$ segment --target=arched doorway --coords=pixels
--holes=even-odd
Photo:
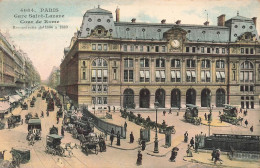
[[[147,89],[143,89],[140,91],[140,95],[139,99],[141,100],[139,100],[140,108],[149,108],[150,106],[150,91]]]
[[[203,89],[201,93],[201,107],[210,107],[211,105],[211,93],[209,89]]]
[[[193,89],[188,89],[186,93],[186,104],[192,104],[196,105],[196,91]]]
[[[223,89],[218,89],[216,92],[216,107],[224,107],[223,103],[224,105],[225,103],[225,90]]]
[[[165,107],[165,91],[162,89],[157,89],[155,95],[155,101],[159,103],[158,107],[163,108]]]
[[[123,107],[126,108],[133,108],[131,109],[135,108],[134,99],[134,91],[131,89],[125,89],[124,93],[122,94],[124,95],[123,100]]]
[[[175,107],[179,108],[180,106],[181,98],[181,94],[179,89],[173,89],[171,92],[171,107]]]

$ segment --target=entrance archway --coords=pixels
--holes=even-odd
[[[150,91],[147,89],[142,89],[140,92],[139,98],[139,102],[140,108],[149,108],[150,106]]]
[[[125,89],[124,93],[122,94],[124,95],[123,100],[123,107],[126,108],[133,108],[131,109],[135,108],[134,99],[134,91],[131,89]]]
[[[218,89],[216,92],[216,107],[224,107],[223,103],[224,105],[225,103],[225,90],[223,89]]]
[[[188,89],[186,93],[186,104],[192,104],[196,105],[196,91],[193,89]]]
[[[171,92],[171,107],[175,107],[179,108],[180,106],[181,98],[181,94],[179,89],[173,89]]]
[[[156,100],[159,104],[158,107],[163,108],[165,107],[165,91],[162,89],[157,89],[155,95],[155,102]]]
[[[203,89],[201,93],[201,107],[210,107],[211,105],[211,91],[208,89]]]

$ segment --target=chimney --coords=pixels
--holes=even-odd
[[[256,28],[257,17],[253,17],[252,19],[255,25]]]
[[[177,20],[175,23],[178,25],[179,24],[181,24],[181,20]]]
[[[209,22],[207,20],[204,24],[205,26],[209,26]]]
[[[166,23],[166,19],[162,19],[164,20],[161,20],[161,24],[165,24]]]
[[[115,10],[116,14],[116,22],[119,22],[120,20],[120,10],[117,6],[116,12]]]
[[[132,23],[134,23],[136,22],[136,18],[132,18],[131,22],[132,20]]]
[[[225,26],[225,14],[223,14],[219,16],[218,19],[218,26]]]

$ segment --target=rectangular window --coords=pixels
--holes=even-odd
[[[103,70],[103,82],[107,82],[108,75],[108,71],[107,70]]]
[[[102,50],[102,45],[100,44],[98,44],[98,50]]]
[[[165,46],[162,46],[162,52],[166,52],[166,50]]]
[[[245,51],[246,54],[249,54],[249,48],[246,48]]]
[[[186,47],[186,52],[189,52],[189,47]]]
[[[192,53],[195,53],[196,51],[196,47],[192,47]]]
[[[96,44],[92,44],[92,50],[96,50]]]
[[[92,85],[92,92],[96,92],[96,85]]]
[[[103,85],[103,92],[107,92],[108,88],[107,89],[107,85]]]
[[[159,46],[155,46],[155,52],[159,52]]]
[[[150,46],[147,46],[147,52],[150,52]]]
[[[102,104],[102,99],[103,98],[99,97],[98,96],[97,101],[98,104]]]
[[[207,51],[207,53],[211,53],[211,50],[208,46]]]
[[[134,45],[131,45],[130,48],[131,52],[135,51],[134,50]]]
[[[171,71],[171,82],[176,82],[176,76],[175,71]]]
[[[107,51],[107,44],[104,44],[104,50]]]
[[[204,53],[204,47],[201,47],[201,53]]]
[[[258,71],[258,81],[260,81],[260,71]]]
[[[114,61],[113,64],[114,67],[116,67],[116,61]]]
[[[141,44],[140,49],[140,51],[143,52],[143,46]]]
[[[240,81],[243,82],[244,80],[244,72],[240,72]]]
[[[91,80],[92,82],[96,82],[96,70],[92,70],[92,76]]]
[[[92,97],[92,104],[96,104],[96,98],[94,97]]]
[[[250,54],[254,54],[254,49],[252,48],[250,48]]]
[[[129,66],[127,67],[133,67],[133,59],[129,59]]]
[[[216,48],[216,53],[219,54],[219,48]]]
[[[201,71],[201,82],[205,82],[205,71]]]
[[[113,74],[113,79],[116,80],[117,72],[117,70],[115,68]]]
[[[236,79],[236,73],[237,72],[233,71],[233,81],[237,80]]]
[[[248,88],[249,89],[247,84],[246,86],[245,84],[245,91],[248,92]]]
[[[164,70],[159,72],[161,72],[161,82],[165,82],[165,71]]]
[[[126,51],[127,51],[127,45],[123,45],[123,50]]]
[[[150,75],[149,71],[145,71],[145,82],[149,82],[150,80]]]
[[[144,71],[140,71],[140,82],[144,82],[145,74],[144,76]]]
[[[98,92],[102,92],[102,85],[97,85],[97,90]]]
[[[244,48],[241,48],[241,54],[244,54]]]
[[[133,70],[129,70],[129,82],[133,82]]]
[[[252,82],[253,82],[253,72],[249,72],[249,81]]]
[[[160,71],[156,71],[156,82],[159,82],[160,80]]]
[[[102,82],[102,70],[97,70],[97,82]]]
[[[250,91],[253,92],[254,90],[254,86],[251,85],[250,87]]]
[[[240,86],[240,91],[244,91],[244,86]]]
[[[103,104],[107,104],[107,97],[103,97]]]
[[[87,79],[86,78],[86,72],[83,72],[82,76],[83,74],[83,80]]]
[[[124,82],[128,82],[128,70],[124,70]]]
[[[225,48],[222,48],[222,54],[225,54]]]

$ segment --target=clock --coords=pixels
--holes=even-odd
[[[172,40],[170,43],[173,48],[177,48],[180,47],[180,43],[179,40]]]

